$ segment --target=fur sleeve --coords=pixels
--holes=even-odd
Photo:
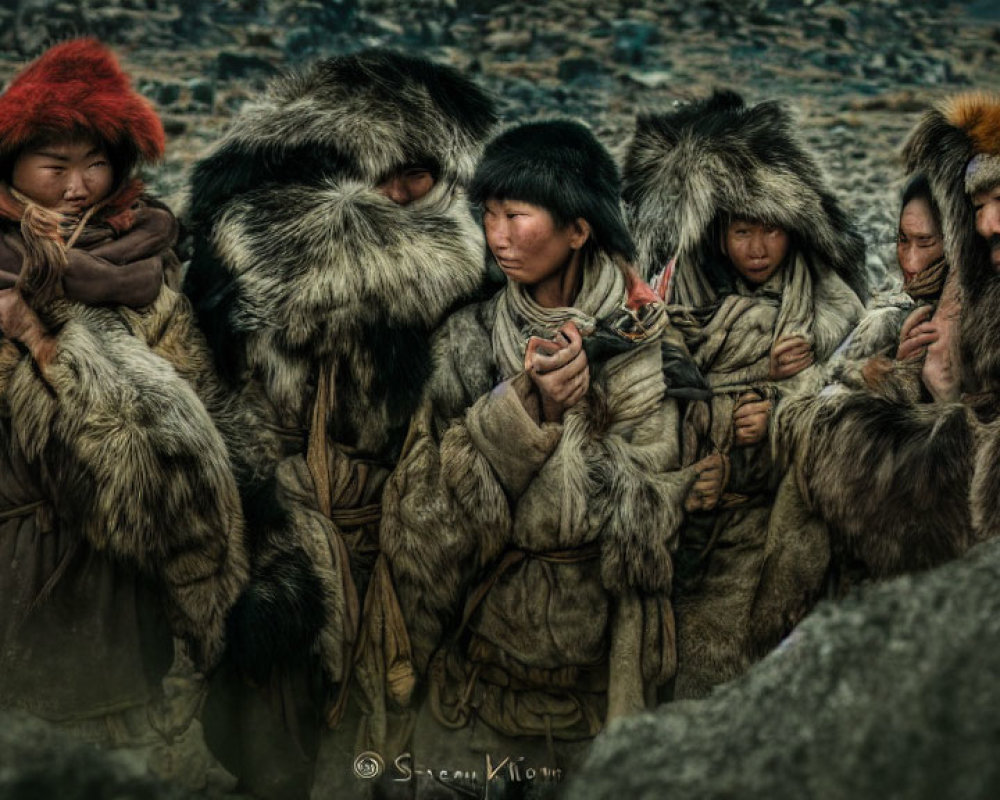
[[[833,549],[864,563],[875,576],[887,576],[915,569],[929,567],[960,554],[972,543],[972,530],[968,499],[975,448],[975,421],[962,405],[901,405],[867,392],[843,390],[815,398],[795,398],[781,413],[782,437],[803,494],[812,509],[830,525]]]
[[[489,391],[490,371],[482,366],[491,358],[489,344],[475,325],[464,326],[465,315],[451,319],[439,335],[435,347],[435,368],[424,404],[414,417],[404,453],[384,492],[380,543],[389,565],[410,636],[414,662],[419,673],[424,671],[434,650],[443,642],[449,624],[460,618],[462,600],[473,577],[496,558],[509,536],[511,525],[511,505],[497,472],[475,443],[475,436],[484,436],[482,419],[474,436],[465,411],[479,394]],[[469,370],[460,369],[459,361],[474,355]]]
[[[663,399],[659,352],[657,348],[647,348],[645,352],[620,361],[617,367],[628,379],[615,381],[606,395],[597,395],[613,412],[618,421],[610,424],[604,432],[595,431],[598,450],[592,463],[593,476],[608,514],[602,537],[602,579],[606,588],[618,595],[631,588],[646,593],[670,592],[672,583],[672,555],[684,514],[684,498],[696,478],[693,467],[681,468],[679,411],[675,400]],[[603,416],[598,408],[594,418]]]
[[[211,666],[222,652],[224,621],[247,576],[239,499],[225,446],[197,395],[170,365],[129,332],[112,311],[79,307],[60,331],[55,359],[39,374],[25,359],[11,381],[7,397],[20,447],[30,460],[45,463],[60,523],[78,531],[98,550],[105,550],[158,578],[164,585],[175,633],[190,642],[201,667]]]

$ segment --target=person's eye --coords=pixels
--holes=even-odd
[[[107,167],[110,163],[105,160],[100,160],[94,162],[89,165],[90,168],[100,168]]]
[[[508,219],[513,219],[518,217],[523,216],[523,214],[519,212],[508,212],[506,215]]]

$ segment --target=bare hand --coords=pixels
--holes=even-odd
[[[921,374],[923,382],[936,402],[953,402],[958,400],[960,395],[960,379],[955,341],[957,334],[957,305],[953,303],[950,307],[940,306],[931,321],[925,324],[934,332],[935,340],[927,346],[926,355]]]
[[[583,398],[589,387],[589,364],[582,346],[582,337],[574,323],[567,322],[553,341],[531,336],[526,349],[524,366],[540,395],[543,420],[553,422],[560,422],[565,411]]]
[[[48,361],[52,353],[54,341],[33,309],[27,304],[18,289],[0,290],[0,331],[6,338],[24,343],[39,363]]]
[[[756,444],[763,440],[766,436],[772,404],[770,400],[763,399],[754,392],[748,392],[739,397],[733,417],[734,427],[734,443],[738,446],[744,446]]]
[[[728,480],[729,468],[728,459],[720,453],[715,453],[699,461],[694,464],[697,476],[685,499],[685,510],[689,512],[712,510],[717,505]]]
[[[922,357],[926,352],[927,347],[937,341],[939,333],[937,329],[930,320],[933,312],[933,306],[921,306],[910,313],[904,322],[896,355],[897,360],[903,360]]]
[[[805,337],[798,335],[784,337],[777,341],[771,351],[770,358],[769,376],[771,380],[782,380],[794,376],[814,363],[814,357],[811,345]]]

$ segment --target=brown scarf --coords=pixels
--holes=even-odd
[[[942,256],[919,272],[905,289],[906,293],[916,301],[935,302],[940,298],[948,272],[948,264],[944,256]]]
[[[125,181],[112,195],[87,209],[82,215],[65,215],[37,204],[25,195],[6,183],[0,182],[0,216],[19,223],[25,251],[23,264],[16,287],[35,308],[61,295],[62,280],[67,266],[67,251],[72,248],[89,223],[99,218],[118,233],[129,229],[134,221],[133,207],[144,188],[140,180]]]

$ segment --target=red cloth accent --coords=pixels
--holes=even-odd
[[[88,131],[114,147],[129,142],[135,147],[140,162],[152,163],[160,159],[165,151],[165,136],[162,124],[152,104],[131,88],[128,76],[123,72],[111,51],[95,39],[85,38],[69,41],[52,47],[15,77],[0,99],[0,158],[9,157],[40,135],[62,134],[78,130]]]
[[[635,311],[643,306],[660,302],[660,299],[650,286],[643,281],[633,267],[628,267],[625,272],[627,292],[626,306],[631,310]]]

